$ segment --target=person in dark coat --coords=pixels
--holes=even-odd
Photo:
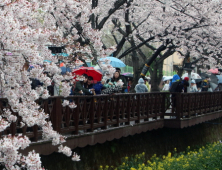
[[[95,93],[98,95],[99,94],[101,94],[101,92],[104,88],[105,89],[104,85],[106,81],[104,79],[100,82],[96,82],[98,83],[94,84],[93,88],[95,89]]]
[[[88,79],[88,76],[85,74],[83,75],[85,79],[84,81],[77,81],[76,84],[74,91],[74,94],[77,95],[85,94],[86,95],[93,95],[92,91],[94,91],[90,89],[86,89],[84,86],[84,83],[86,83]]]
[[[210,85],[208,79],[210,77],[205,77],[205,78],[202,82],[202,90],[200,91],[204,92],[207,92],[209,87],[210,87]]]
[[[189,87],[189,78],[187,77],[185,77],[183,81],[182,82],[182,83],[184,87],[183,89],[184,93],[187,93],[187,87]]]

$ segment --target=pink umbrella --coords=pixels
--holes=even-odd
[[[210,72],[213,74],[218,74],[218,68],[214,68],[216,69],[211,69],[207,71]]]

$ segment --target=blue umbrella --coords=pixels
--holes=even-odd
[[[111,62],[110,64],[114,67],[125,67],[126,66],[122,61],[117,58],[113,57],[106,57],[99,60],[109,59]]]
[[[52,54],[53,56],[57,55],[66,57],[70,56],[66,53],[58,53],[56,54]],[[48,62],[51,63],[51,61],[49,60],[44,60],[44,62]],[[62,62],[61,60],[60,63]]]
[[[48,62],[51,63],[51,61],[49,60],[44,60],[44,62]]]
[[[218,83],[222,83],[222,75],[216,75],[216,76],[218,79]]]
[[[66,74],[66,72],[71,72],[71,69],[68,67],[60,67],[61,71],[61,74]]]
[[[52,54],[53,56],[57,55],[66,57],[70,56],[66,53],[58,53],[56,54]]]

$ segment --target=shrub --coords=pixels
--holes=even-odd
[[[154,154],[149,161],[145,161],[145,153],[140,154],[130,157],[126,157],[122,159],[122,164],[117,167],[114,168],[113,166],[109,167],[109,166],[104,167],[100,166],[100,170],[201,170],[205,169],[214,170],[218,170],[222,168],[222,144],[220,140],[219,142],[211,144],[208,145],[204,147],[204,146],[196,150],[191,151],[189,145],[185,152],[177,153],[175,147],[175,151],[173,155],[169,152],[165,155],[158,157]]]

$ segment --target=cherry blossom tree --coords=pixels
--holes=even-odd
[[[2,0],[0,3],[0,16],[1,20],[0,27],[0,81],[1,97],[7,98],[12,110],[5,109],[0,117],[0,131],[2,132],[19,118],[13,113],[18,113],[18,116],[21,117],[21,128],[25,126],[31,127],[36,125],[42,129],[42,139],[51,140],[53,145],[58,145],[58,151],[68,156],[72,156],[72,160],[79,162],[80,158],[76,153],[72,153],[71,149],[62,145],[65,141],[65,137],[53,130],[52,123],[48,121],[49,115],[45,113],[35,101],[40,98],[46,99],[50,96],[46,87],[53,81],[62,86],[60,95],[67,97],[70,92],[70,84],[62,81],[65,80],[75,81],[70,73],[64,76],[60,75],[61,71],[57,64],[59,59],[52,55],[46,45],[65,46],[66,52],[71,55],[63,61],[71,67],[77,63],[78,58],[74,60],[72,53],[81,53],[81,57],[85,60],[92,60],[94,55],[102,57],[112,52],[113,48],[105,50],[102,48],[101,37],[101,32],[91,28],[90,18],[94,12],[91,8],[91,2],[87,0],[75,1],[67,0],[63,1],[55,0]],[[4,137],[0,140],[1,144],[0,150],[1,154],[0,162],[8,169],[19,169],[23,168],[32,169],[42,169],[39,154],[31,151],[27,156],[20,154],[18,150],[27,148],[31,142],[26,136],[20,135],[10,135]],[[31,87],[31,78],[40,80],[44,85],[33,90]],[[112,75],[115,69],[102,63],[101,67]],[[67,100],[64,100],[62,105],[72,108],[78,107],[74,103],[71,103]],[[27,69],[30,64],[34,67],[29,72]],[[53,63],[44,63],[44,60],[49,60]],[[82,76],[76,78],[82,80]],[[43,74],[47,72],[50,74]]]
[[[116,51],[112,54],[120,59],[131,53],[132,54],[132,58],[135,76],[137,80],[139,76],[138,71],[141,67],[139,64],[139,59],[143,59],[147,64],[148,67],[153,63],[156,71],[162,65],[164,59],[178,51],[182,58],[189,52],[189,56],[198,58],[204,56],[208,60],[203,60],[207,64],[212,63],[217,66],[216,59],[220,53],[220,48],[221,44],[219,40],[221,36],[221,23],[220,19],[221,11],[221,1],[208,0],[208,1],[191,0],[181,1],[168,0],[162,1],[158,0],[154,1],[150,0],[146,1],[138,0],[128,0],[110,19],[109,24],[113,23],[112,29],[113,27],[112,33],[118,32],[123,37],[116,43]],[[149,58],[140,48],[146,46],[152,50],[153,50],[153,55]],[[131,46],[122,53],[121,52],[125,43],[129,43]],[[153,79],[157,80],[157,71],[153,72]],[[150,68],[145,66],[142,75]],[[156,86],[154,90],[158,90],[156,82]]]

